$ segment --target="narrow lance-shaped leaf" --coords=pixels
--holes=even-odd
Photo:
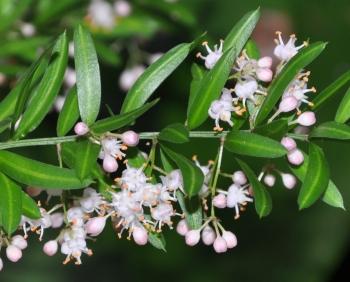
[[[207,71],[202,67],[195,63],[194,63],[191,68],[192,79],[190,87],[190,92],[188,104],[188,110],[190,109],[194,99],[197,93],[198,88],[200,85],[201,81],[204,77]]]
[[[183,156],[177,153],[162,145],[161,147],[164,152],[174,161],[181,171],[183,178],[184,185],[184,189],[188,196],[192,197],[198,194],[203,184],[204,180],[204,176],[201,170],[192,162]]]
[[[91,175],[92,171],[97,159],[98,155],[100,151],[100,146],[91,142],[88,140],[79,140],[78,143],[77,150],[75,154],[75,170],[79,179],[82,181],[89,177]]]
[[[260,57],[260,53],[259,48],[254,40],[250,39],[249,39],[246,44],[244,48],[245,49],[247,54],[249,57],[250,58],[258,60]]]
[[[24,192],[22,190],[22,214],[27,217],[33,219],[39,219],[41,216],[41,214],[38,206],[34,200],[28,195]]]
[[[324,49],[327,43],[320,42],[316,42],[306,47],[299,51],[297,55],[292,58],[273,81],[268,90],[268,94],[265,99],[260,108],[255,120],[255,124],[261,124],[267,117],[273,109],[292,80],[296,77],[298,73],[315,59],[319,56]]]
[[[312,101],[314,105],[312,110],[317,110],[336,94],[338,91],[340,89],[350,81],[350,71],[348,71],[343,74],[337,79],[328,86],[325,89],[315,96],[315,99]]]
[[[63,136],[65,135],[72,129],[79,118],[79,111],[78,102],[77,91],[76,87],[74,87],[70,89],[68,94],[66,98],[62,109],[59,115],[57,125],[56,131],[58,136]]]
[[[225,139],[225,148],[231,152],[242,155],[252,156],[256,157],[275,158],[281,157],[287,154],[287,150],[278,142],[272,139],[253,133],[245,132],[243,131],[233,130],[229,132]]]
[[[161,233],[153,232],[149,232],[148,235],[148,240],[151,245],[156,248],[165,252],[166,252],[166,242],[163,234]]]
[[[2,218],[2,225],[5,230],[9,235],[13,233],[17,228],[20,222],[22,209],[22,201],[21,188],[2,173],[0,173],[0,211]]]
[[[163,168],[166,173],[169,173],[175,169],[175,166],[172,162],[163,151],[164,150],[160,149],[160,157],[162,165]]]
[[[136,109],[143,105],[153,93],[166,78],[183,62],[188,55],[190,51],[192,44],[190,43],[184,43],[175,47],[166,53],[154,63],[148,67],[145,71],[139,78],[132,87],[127,94],[122,106],[121,113],[126,113]]]
[[[288,129],[288,123],[286,119],[279,119],[267,124],[257,127],[254,129],[254,133],[262,135],[276,140],[280,141],[283,136],[287,133]]]
[[[165,141],[173,143],[184,143],[189,142],[189,132],[185,126],[183,124],[179,123],[174,123],[164,128],[160,133],[158,137],[159,140]]]
[[[45,117],[50,110],[61,87],[63,81],[64,75],[68,60],[68,41],[65,31],[58,39],[53,49],[50,63],[34,95],[34,96],[23,115],[18,127],[13,137],[15,140],[24,136],[35,129]]]
[[[2,150],[0,153],[0,171],[17,181],[24,184],[36,187],[48,189],[79,189],[87,186],[93,182],[89,179],[81,182],[76,175],[74,170],[62,168],[30,159],[11,152]]]
[[[312,130],[309,136],[309,138],[325,138],[341,140],[349,140],[350,138],[350,126],[340,123],[332,121],[328,122],[326,122],[321,124]]]
[[[329,205],[338,208],[345,209],[343,200],[342,196],[340,192],[332,180],[329,180],[329,182],[326,190],[323,196],[322,200]],[[303,152],[304,157],[304,161],[302,165],[298,166],[290,166],[290,168],[293,172],[298,178],[299,180],[303,182],[307,173],[309,158],[307,154]]]
[[[299,209],[303,209],[308,207],[315,203],[318,199],[325,191],[328,185],[329,181],[329,168],[323,152],[321,148],[314,144],[310,142],[309,149],[309,159],[307,169],[307,173],[305,177],[301,188],[299,193],[298,200]]]
[[[238,159],[236,159],[238,163],[246,175],[253,190],[255,206],[256,211],[260,218],[266,216],[271,212],[272,208],[272,202],[271,197],[267,190],[266,190],[264,186],[257,178],[253,170],[244,162]]]
[[[156,104],[159,100],[160,99],[155,99],[154,101],[147,103],[139,108],[130,112],[122,114],[109,117],[98,121],[89,128],[95,133],[104,133],[108,131],[113,131],[130,124],[133,122],[140,116],[146,112]]]
[[[74,32],[75,67],[77,75],[77,89],[79,109],[82,120],[88,125],[90,125],[94,123],[99,113],[101,100],[101,88],[100,71],[96,52],[92,38],[90,34],[83,26],[79,25]]]
[[[336,114],[335,119],[336,122],[343,123],[347,122],[350,118],[350,88],[349,88],[346,93],[338,107]]]

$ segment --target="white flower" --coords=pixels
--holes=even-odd
[[[209,46],[208,47],[208,42],[203,42],[203,44],[201,45],[205,46],[208,53],[207,56],[204,56],[200,53],[197,54],[197,56],[205,61],[205,65],[207,69],[212,69],[221,57],[223,53],[223,40],[220,40],[220,44],[219,49],[217,45],[214,46],[214,50],[211,50]]]
[[[91,213],[95,211],[100,214],[101,208],[101,204],[102,206],[105,202],[102,198],[102,196],[93,189],[91,188],[86,188],[83,193],[83,195],[79,202],[83,211],[86,213]]]
[[[112,6],[109,2],[101,0],[93,0],[88,9],[88,16],[90,21],[93,26],[109,29],[113,28],[115,24],[115,21],[116,17]]]
[[[135,168],[127,165],[127,168],[122,172],[122,176],[119,180],[121,187],[133,192],[137,191],[143,187],[146,183],[147,182],[147,178],[143,171],[143,168]]]
[[[274,50],[274,55],[283,62],[287,62],[288,61],[294,56],[298,53],[299,50],[305,46],[307,46],[307,42],[305,42],[301,45],[299,46],[295,46],[296,38],[294,34],[290,35],[290,38],[286,44],[284,42],[281,35],[281,32],[277,31],[276,34],[278,35],[278,39],[275,40],[275,41],[277,45]]]
[[[24,216],[22,216],[20,226],[21,224],[25,235],[24,237],[26,238],[28,237],[27,232],[30,230],[40,235],[39,238],[40,242],[42,240],[44,233],[44,229],[50,228],[52,224],[50,215],[45,209],[41,208],[40,207],[41,217],[42,218],[35,220],[31,219]],[[28,223],[29,227],[26,227]]]
[[[160,176],[162,182],[165,187],[170,191],[174,191],[174,193],[177,189],[181,189],[179,190],[183,191],[183,180],[182,176],[181,171],[177,169],[172,171],[168,174],[165,176]]]
[[[126,17],[130,15],[132,9],[130,3],[127,1],[121,0],[119,0],[115,2],[113,6],[114,7],[114,11],[116,15],[122,17]]]
[[[30,23],[21,23],[20,26],[20,30],[24,37],[31,37],[35,35],[36,31],[36,29],[34,25]]]
[[[172,225],[171,217],[176,214],[175,213],[172,205],[168,203],[160,203],[160,204],[156,206],[157,207],[151,209],[151,217],[157,221],[156,226],[158,225],[160,230],[163,224],[164,223],[170,226]]]
[[[136,65],[132,67],[124,70],[120,76],[119,81],[119,85],[122,90],[127,91],[132,87],[138,78],[142,75],[145,70],[145,67],[141,65]]]
[[[110,156],[117,159],[122,159],[124,156],[125,158],[125,153],[121,152],[127,148],[122,144],[121,140],[119,140],[115,138],[110,137],[106,137],[101,140],[101,150],[99,156],[100,159],[104,159],[106,155]]]
[[[245,109],[246,105],[246,100],[250,100],[254,103],[256,103],[255,94],[261,94],[265,96],[267,95],[267,93],[259,88],[259,86],[256,80],[252,78],[249,78],[245,80],[238,81],[235,86],[234,91],[237,97],[238,98],[234,98],[234,101],[242,100],[243,102],[243,106]]]

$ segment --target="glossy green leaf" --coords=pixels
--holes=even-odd
[[[21,188],[7,177],[7,176],[0,172],[0,210],[2,218],[2,225],[5,230],[9,235],[13,233],[17,228],[20,222],[22,209],[22,201]]]
[[[264,186],[257,178],[253,170],[244,162],[238,159],[236,159],[238,163],[246,175],[253,190],[254,199],[255,207],[256,211],[260,218],[266,216],[271,213],[272,207],[272,200],[270,195]]]
[[[188,104],[188,110],[190,109],[195,97],[198,93],[197,91],[202,79],[203,79],[207,71],[202,67],[197,64],[194,63],[191,68],[192,81],[191,82],[190,88],[190,92]]]
[[[78,143],[77,149],[75,155],[75,170],[79,179],[82,181],[91,176],[92,171],[93,167],[95,164],[100,151],[100,146],[91,142],[88,140],[79,140]]]
[[[154,63],[148,67],[145,71],[139,78],[132,87],[127,94],[122,106],[121,113],[126,113],[136,109],[143,105],[164,80],[183,62],[188,55],[190,51],[192,43],[184,43],[179,45],[178,45],[166,53]]]
[[[342,196],[340,192],[332,180],[329,180],[329,182],[325,192],[322,199],[324,202],[331,206],[344,209],[344,204]],[[303,182],[307,173],[309,159],[308,155],[303,152],[304,157],[304,161],[302,165],[298,166],[290,166],[290,168],[294,174],[299,180]]]
[[[175,123],[166,127],[162,130],[161,131],[158,137],[159,140],[165,141],[173,143],[179,143],[177,144],[189,142],[189,132],[187,129],[183,124],[179,123]]]
[[[74,170],[62,168],[27,158],[11,152],[2,150],[0,153],[0,171],[17,181],[24,184],[36,187],[47,189],[79,189],[87,186],[93,182],[89,179],[81,182],[76,175]]]
[[[230,151],[237,154],[258,157],[272,158],[276,158],[281,157],[287,154],[287,150],[278,142],[272,139],[253,133],[243,131],[233,130],[226,135],[225,144],[225,148]]]
[[[235,58],[239,54],[250,37],[259,19],[260,15],[260,8],[249,12],[242,17],[232,29],[229,33],[225,39],[224,44],[224,51],[228,50],[232,47],[236,49],[236,53]]]
[[[61,87],[63,81],[64,75],[68,60],[68,41],[65,31],[58,39],[53,49],[50,63],[40,83],[37,88],[33,98],[24,113],[13,138],[18,139],[24,136],[35,129],[45,117],[50,110]]]
[[[349,140],[350,138],[350,126],[346,125],[347,124],[340,123],[333,121],[329,121],[331,122],[326,122],[321,124],[312,130],[309,136],[309,138],[327,138],[341,140]]]
[[[12,120],[12,119],[13,118],[9,117],[7,118],[6,118],[0,121],[0,133],[1,133],[10,127]]]
[[[338,107],[336,114],[335,119],[336,122],[343,123],[347,122],[350,118],[350,88],[349,88],[346,93]]]
[[[350,80],[350,71],[348,71],[341,75],[341,76],[328,86],[322,91],[316,95],[314,100],[312,101],[314,105],[312,110],[317,110],[336,94],[338,91],[340,89],[347,84]]]
[[[139,149],[135,147],[130,147],[132,148],[128,148],[127,155],[128,165],[129,165],[135,168],[139,168],[144,165],[146,161],[145,157]]]
[[[311,63],[315,59],[319,56],[326,46],[326,43],[320,42],[316,42],[306,47],[301,50],[284,66],[282,70],[278,75],[273,81],[268,89],[268,94],[261,106],[255,120],[255,124],[261,124],[267,117],[273,109],[281,97],[288,86],[301,70]]]
[[[93,132],[98,134],[107,132],[108,131],[113,131],[130,124],[135,121],[138,117],[142,115],[155,105],[159,100],[160,99],[156,99],[152,101],[148,103],[147,103],[139,108],[126,113],[109,117],[98,121],[89,128],[93,131]]]
[[[149,232],[148,235],[148,241],[152,246],[165,252],[166,252],[166,242],[163,234],[161,233],[153,232]]]
[[[175,169],[175,165],[172,162],[163,151],[164,150],[160,149],[160,157],[162,165],[163,170],[167,173],[169,173]]]
[[[67,134],[74,126],[78,120],[79,118],[79,109],[78,102],[77,91],[76,87],[72,87],[68,93],[61,111],[58,118],[56,130],[58,136],[63,136]]]
[[[33,219],[39,219],[41,216],[40,210],[38,206],[34,200],[28,195],[24,192],[22,190],[22,214],[27,217]]]
[[[247,54],[250,57],[248,58],[256,59],[256,60],[260,58],[260,51],[255,41],[251,39],[249,39],[246,44],[244,48],[245,49]]]
[[[267,124],[257,127],[252,131],[255,133],[261,135],[280,141],[285,134],[287,133],[288,129],[288,124],[287,120],[283,119],[279,119]]]
[[[203,184],[204,180],[204,176],[202,172],[194,163],[183,156],[177,153],[162,145],[161,147],[164,152],[169,156],[169,158],[173,160],[181,171],[183,178],[184,185],[184,189],[188,196],[192,197],[198,194]]]
[[[184,197],[181,191],[177,191],[176,193],[176,197],[182,210],[185,215],[185,218],[187,223],[190,228],[190,229],[194,230],[198,229],[202,226],[203,220],[202,208],[199,197],[194,197],[190,199]]]
[[[329,181],[329,168],[323,152],[321,148],[314,144],[310,142],[309,149],[309,159],[307,167],[307,172],[300,190],[298,198],[298,204],[300,210],[308,207],[315,203],[321,196],[327,188]]]
[[[213,69],[206,73],[206,74],[197,87],[197,92],[195,92],[192,102],[189,106],[187,113],[187,118],[189,129],[193,129],[201,125],[208,117],[208,110],[212,101],[219,97],[224,86],[231,71],[232,66],[236,57],[237,52],[235,48],[232,48],[225,52],[216,64]]]
[[[77,89],[79,109],[81,118],[88,126],[94,123],[99,113],[101,100],[101,86],[100,71],[96,52],[92,38],[90,34],[83,26],[79,25],[74,32],[75,67],[77,76]]]

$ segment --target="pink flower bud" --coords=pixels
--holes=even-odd
[[[226,241],[220,236],[218,236],[215,240],[213,245],[215,252],[219,253],[223,253],[226,252],[228,247]]]
[[[89,131],[89,129],[87,125],[83,122],[79,122],[75,125],[74,130],[74,131],[77,135],[82,136],[88,133]]]
[[[293,189],[295,187],[296,183],[296,179],[294,175],[287,173],[281,173],[282,181],[284,185],[287,189]]]
[[[148,235],[146,230],[142,227],[135,227],[132,234],[134,240],[137,245],[143,245],[147,244],[148,240]]]
[[[27,248],[28,244],[26,240],[23,236],[19,235],[16,235],[12,237],[11,242],[12,245],[17,247],[22,250],[25,250],[23,249]]]
[[[43,247],[43,250],[46,255],[51,256],[55,255],[57,252],[58,248],[58,244],[56,240],[52,240],[47,242],[46,242]]]
[[[259,68],[258,70],[257,68],[256,75],[257,73],[257,78],[261,81],[265,82],[269,82],[271,81],[273,77],[273,73],[270,69],[266,68]]]
[[[315,112],[308,111],[303,113],[297,118],[298,125],[299,124],[305,126],[310,126],[316,123],[316,117],[314,113]]]
[[[57,212],[58,213],[54,213],[50,215],[51,223],[51,227],[53,228],[57,228],[61,227],[64,221],[64,217],[63,213]]]
[[[297,146],[297,145],[294,139],[293,139],[289,137],[283,137],[281,141],[281,144],[289,151],[290,151],[294,150]]]
[[[189,233],[189,228],[187,223],[185,219],[183,219],[179,221],[176,228],[177,233],[182,236],[185,236],[188,231]]]
[[[93,217],[95,218],[90,218],[85,225],[85,231],[92,236],[97,236],[104,230],[106,222],[106,218],[104,217]]]
[[[3,267],[3,262],[1,258],[0,259],[0,271],[2,271]]]
[[[270,174],[266,174],[264,177],[264,182],[267,186],[272,187],[275,185],[276,177],[274,175]]]
[[[26,191],[28,194],[29,195],[32,197],[36,197],[36,196],[40,195],[40,194],[42,191],[42,189],[34,187],[32,187],[28,186],[26,189]]]
[[[125,17],[129,15],[131,12],[131,8],[130,4],[126,1],[122,0],[119,0],[114,3],[114,10],[117,16]]]
[[[222,235],[222,237],[226,242],[228,248],[234,248],[237,244],[237,239],[234,233],[233,233],[229,231],[224,231]]]
[[[209,246],[213,244],[216,238],[216,235],[214,229],[209,226],[205,226],[201,234],[201,237],[204,244]]]
[[[190,231],[186,233],[185,237],[185,241],[187,245],[192,246],[196,245],[199,242],[200,238],[200,230],[190,230]]]
[[[267,56],[263,57],[258,60],[258,67],[263,68],[271,68],[273,61],[271,57]]]
[[[215,207],[220,208],[226,208],[227,202],[226,196],[223,194],[219,194],[217,195],[213,198],[212,203]]]
[[[128,146],[133,147],[137,146],[139,142],[139,135],[135,132],[131,130],[130,130],[123,133],[121,138],[123,142],[124,143]]]
[[[117,163],[116,159],[109,155],[106,155],[103,160],[103,169],[107,172],[112,173],[116,171],[117,171],[118,167],[118,163]]]
[[[293,96],[289,96],[282,99],[279,105],[279,111],[282,112],[289,112],[297,108],[298,104],[298,100]]]
[[[287,154],[287,158],[289,162],[290,163],[294,165],[301,165],[304,161],[304,156],[300,150],[296,149],[294,149]]]
[[[243,185],[247,183],[247,179],[243,171],[236,171],[232,176],[232,180],[234,183],[239,185]]]
[[[6,255],[9,260],[13,262],[15,262],[19,261],[22,257],[22,253],[21,249],[16,246],[13,245],[9,245],[6,249]]]

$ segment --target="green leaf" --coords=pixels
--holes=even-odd
[[[74,32],[75,67],[77,75],[77,89],[79,109],[82,120],[88,125],[90,125],[94,123],[98,115],[101,101],[101,85],[99,65],[96,52],[92,38],[90,34],[83,26],[79,25]]]
[[[148,241],[152,246],[165,252],[166,252],[166,242],[162,233],[153,232],[149,232],[148,235]]]
[[[314,100],[312,101],[314,105],[312,110],[316,110],[318,109],[337,93],[338,90],[340,89],[350,81],[350,71],[348,71],[343,74],[337,79],[323,90],[323,91],[316,95]]]
[[[300,190],[298,198],[298,204],[300,210],[308,207],[315,203],[318,199],[325,191],[328,185],[329,181],[329,168],[323,152],[321,148],[314,144],[310,142],[309,149],[309,159],[307,167],[307,172]]]
[[[139,108],[126,113],[109,117],[98,121],[90,127],[90,130],[97,134],[104,133],[108,131],[113,131],[130,124],[133,122],[140,116],[146,112],[156,104],[159,100],[160,99],[156,99],[152,101],[148,103],[147,103]]]
[[[164,172],[169,173],[175,169],[175,167],[173,163],[169,159],[163,151],[164,150],[160,149],[160,157],[162,165],[162,168],[166,171]]]
[[[265,99],[261,106],[256,118],[255,123],[260,124],[264,121],[273,109],[278,101],[281,97],[286,89],[299,72],[319,56],[326,46],[326,43],[320,42],[316,42],[306,47],[301,50],[284,66],[282,70],[278,75],[273,81],[270,86],[268,90],[268,94]]]
[[[253,191],[255,206],[256,211],[260,218],[269,215],[272,209],[272,200],[270,195],[264,186],[257,178],[253,170],[244,162],[238,159],[236,159],[236,160],[248,178],[249,182],[252,187]]]
[[[287,120],[283,119],[279,119],[267,124],[257,127],[252,131],[255,133],[261,135],[280,141],[285,134],[287,133],[288,129],[288,124]]]
[[[1,133],[10,127],[12,120],[12,118],[6,118],[0,121],[0,133]]]
[[[329,180],[329,182],[326,190],[322,199],[324,202],[331,206],[340,208],[344,209],[344,205],[342,196],[340,192],[332,180]],[[290,168],[294,174],[296,176],[297,176],[300,181],[304,182],[305,177],[307,173],[309,158],[307,154],[303,152],[304,157],[304,161],[302,165],[298,166],[290,166]]]
[[[200,200],[198,197],[194,197],[190,199],[184,197],[181,191],[177,191],[176,193],[176,197],[182,210],[185,215],[185,218],[187,223],[190,228],[190,229],[194,230],[198,229],[202,226],[203,220],[202,209],[201,205]]]
[[[91,142],[88,140],[79,140],[78,143],[77,149],[75,155],[75,170],[78,177],[81,181],[85,180],[86,179],[91,175],[94,164],[95,164],[100,151],[100,146]]]
[[[145,164],[146,162],[146,160],[144,156],[141,151],[137,148],[136,147],[132,147],[127,149],[127,155],[128,165],[129,165],[135,168],[139,168]]]
[[[245,131],[232,130],[226,137],[225,144],[225,148],[230,151],[237,154],[258,157],[272,158],[276,158],[281,157],[287,154],[287,150],[278,142],[272,139],[254,133],[244,132]]]
[[[206,73],[206,70],[202,67],[197,64],[194,63],[191,68],[192,79],[190,87],[190,92],[188,104],[188,110],[190,109],[196,94],[198,93],[197,91],[200,84]]]
[[[173,143],[179,143],[177,144],[189,142],[189,132],[185,126],[183,124],[179,123],[174,123],[164,128],[160,133],[158,137],[159,140],[165,141]]]
[[[0,171],[17,181],[24,184],[40,188],[49,189],[79,189],[87,186],[93,182],[89,179],[82,182],[77,178],[74,170],[63,168],[44,163],[21,156],[14,153],[2,150],[0,153]]]
[[[20,222],[22,209],[22,203],[21,188],[7,177],[4,174],[0,173],[0,208],[2,219],[2,225],[6,232],[10,235],[17,229]]]
[[[191,104],[189,104],[187,115],[189,129],[193,129],[201,125],[208,117],[208,110],[212,101],[219,97],[224,86],[231,71],[232,66],[236,57],[237,52],[235,48],[232,48],[225,52],[216,64],[213,69],[206,73],[206,74],[198,86]]]
[[[28,195],[24,192],[22,190],[22,214],[27,217],[33,219],[37,219],[41,218],[41,215],[40,210],[38,206],[34,200]]]
[[[245,49],[247,54],[250,58],[258,60],[260,57],[260,51],[255,41],[251,39],[249,39],[246,44],[244,48]]]
[[[312,130],[309,136],[309,138],[327,138],[341,140],[349,140],[350,138],[350,126],[340,123],[333,121],[329,121],[331,122],[327,122],[323,123],[317,127]]]
[[[61,87],[63,81],[64,75],[68,60],[68,41],[65,31],[57,40],[52,52],[51,61],[38,87],[37,87],[35,95],[24,113],[13,138],[18,139],[24,136],[35,129],[45,117],[50,110]]]
[[[235,57],[239,54],[249,38],[255,27],[259,19],[260,15],[260,8],[257,9],[253,11],[251,11],[244,15],[238,23],[234,26],[225,39],[224,44],[224,51],[228,50],[232,47],[236,48],[236,52],[237,52]]]
[[[63,136],[67,134],[74,126],[78,120],[79,118],[79,110],[78,103],[77,90],[75,86],[74,87],[70,89],[68,94],[66,98],[62,109],[59,115],[56,129],[58,137],[59,136]]]
[[[161,149],[173,160],[181,171],[183,178],[184,185],[184,189],[188,196],[192,197],[198,194],[203,184],[204,180],[204,176],[201,170],[192,162],[183,156],[177,153],[162,145],[161,144]]]
[[[143,105],[153,93],[166,78],[183,62],[188,55],[190,51],[192,43],[185,43],[178,45],[166,53],[154,63],[148,67],[145,71],[139,78],[132,87],[127,94],[122,106],[121,113],[126,113],[136,109]]]
[[[28,11],[28,7],[32,4],[33,0],[14,0],[6,1],[2,0],[1,2],[0,0],[0,19],[1,17],[0,26],[0,31],[8,31],[13,23],[19,20],[23,15],[25,13]]]
[[[335,119],[336,122],[343,123],[347,122],[350,118],[350,88],[349,88],[346,93],[338,107],[336,114]]]

